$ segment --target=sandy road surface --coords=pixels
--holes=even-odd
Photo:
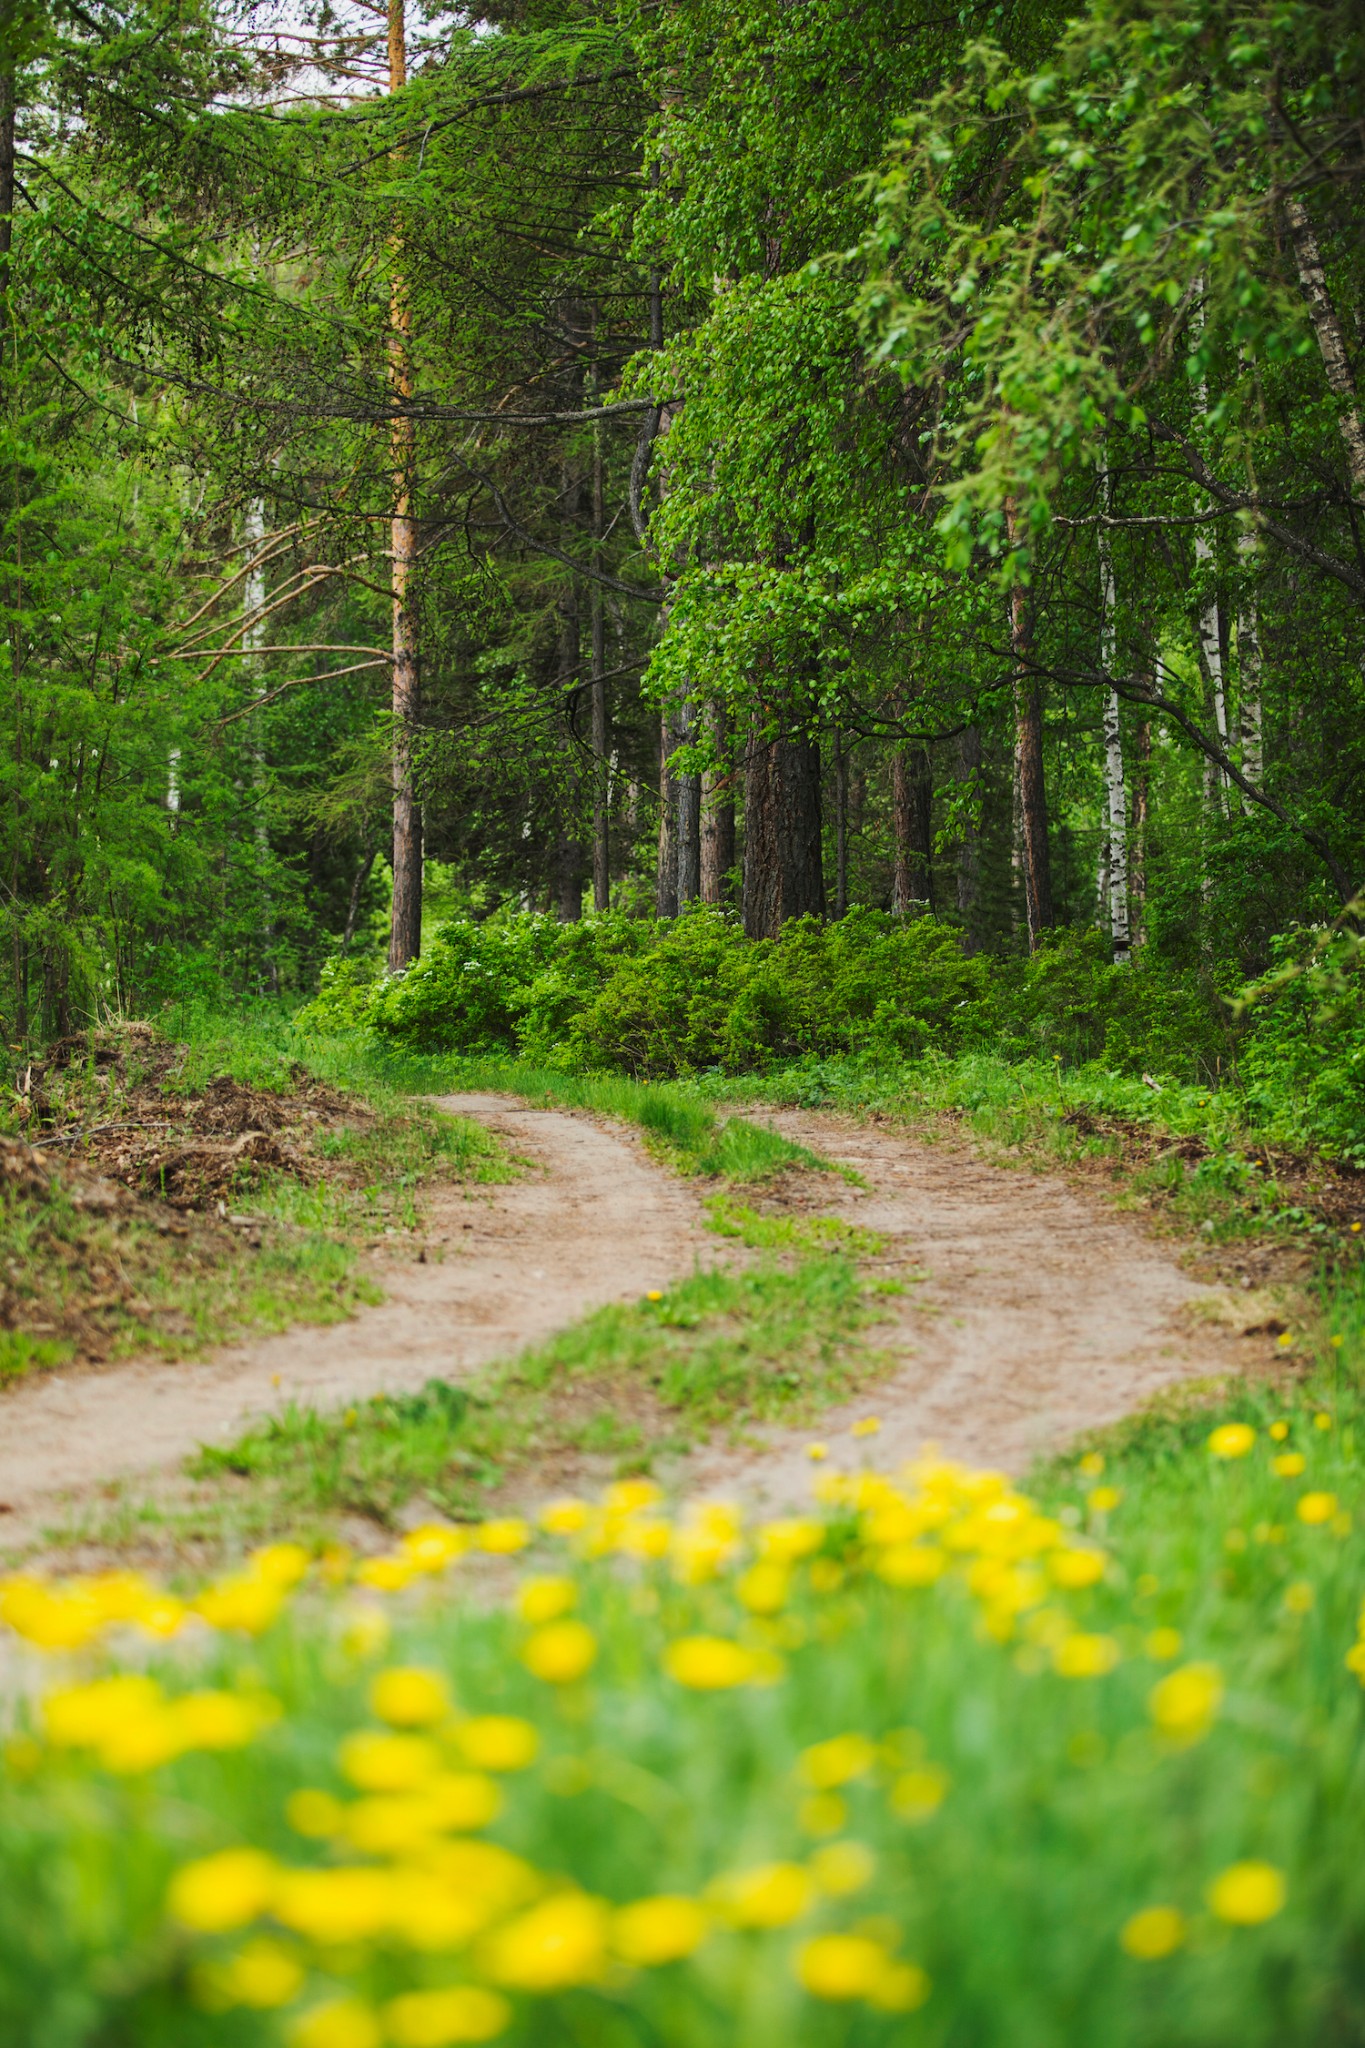
[[[894,1468],[931,1441],[950,1457],[1019,1474],[1038,1453],[1056,1449],[1086,1429],[1114,1421],[1177,1380],[1246,1369],[1269,1359],[1270,1340],[1240,1334],[1239,1298],[1194,1282],[1178,1264],[1175,1249],[1146,1235],[1139,1220],[1061,1178],[988,1164],[956,1137],[928,1143],[886,1126],[856,1124],[824,1114],[763,1112],[783,1134],[859,1171],[869,1190],[832,1186],[819,1197],[820,1207],[887,1235],[889,1254],[925,1276],[900,1299],[893,1319],[871,1338],[899,1361],[892,1378],[800,1431],[767,1432],[760,1453],[713,1449],[692,1460],[688,1486],[706,1493],[742,1493],[776,1510],[809,1502],[813,1469]],[[850,1439],[850,1423],[874,1414],[883,1426],[870,1439]],[[813,1439],[827,1443],[828,1460],[813,1468],[807,1449]]]
[[[503,1186],[445,1191],[431,1206],[427,1221],[428,1262],[387,1263],[380,1274],[387,1300],[345,1323],[245,1341],[198,1360],[130,1362],[105,1369],[37,1376],[0,1396],[0,1539],[8,1544],[48,1518],[56,1495],[170,1467],[205,1442],[230,1443],[249,1422],[293,1402],[321,1407],[383,1391],[413,1390],[435,1375],[453,1380],[553,1333],[604,1302],[634,1298],[689,1271],[718,1244],[701,1230],[697,1196],[648,1159],[634,1134],[572,1114],[531,1110],[496,1095],[440,1097],[438,1107],[472,1117],[499,1133],[530,1167],[524,1178]]]
[[[1267,1346],[1190,1312],[1216,1291],[1198,1287],[1137,1221],[1060,1178],[988,1165],[956,1138],[929,1144],[909,1133],[812,1113],[761,1113],[788,1136],[858,1169],[869,1185],[859,1191],[830,1176],[807,1176],[797,1199],[886,1233],[891,1261],[920,1274],[872,1340],[892,1357],[892,1374],[872,1395],[802,1431],[769,1432],[761,1451],[716,1447],[690,1460],[680,1478],[697,1491],[740,1491],[775,1507],[807,1501],[812,1470],[805,1448],[813,1433],[829,1441],[832,1463],[895,1465],[932,1439],[948,1454],[1021,1472],[1035,1454],[1129,1411],[1175,1380],[1253,1365]],[[578,1114],[532,1110],[500,1096],[458,1095],[439,1102],[504,1134],[531,1170],[516,1184],[439,1197],[428,1220],[432,1259],[386,1266],[386,1303],[338,1326],[244,1342],[196,1362],[146,1362],[32,1379],[0,1396],[0,1538],[8,1545],[51,1522],[58,1499],[111,1480],[166,1471],[203,1442],[230,1442],[251,1421],[293,1402],[320,1407],[382,1391],[412,1390],[433,1375],[456,1380],[555,1331],[605,1301],[634,1298],[726,1253],[701,1227],[698,1193],[649,1159],[635,1135]],[[880,1434],[855,1443],[847,1426],[872,1410],[883,1419]]]

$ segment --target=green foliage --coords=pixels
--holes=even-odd
[[[1328,1151],[1360,1169],[1365,1169],[1365,956],[1356,932],[1286,934],[1276,945],[1280,967],[1250,992],[1250,1026],[1241,1065],[1250,1108],[1257,1120],[1278,1136]]]

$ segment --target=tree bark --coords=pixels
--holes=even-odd
[[[895,850],[892,895],[892,914],[903,916],[920,907],[932,907],[933,889],[932,862],[932,767],[927,749],[922,746],[908,749],[899,746],[892,755],[892,813]]]
[[[410,599],[410,581],[417,550],[417,524],[411,515],[413,432],[411,419],[399,417],[392,426],[394,509],[391,525],[393,782],[393,888],[388,965],[391,974],[401,971],[420,954],[423,874],[422,823],[414,785],[414,734],[419,711],[419,649],[417,620]],[[396,247],[390,302],[389,379],[395,397],[408,401],[413,395],[410,309],[400,267],[401,251]],[[404,0],[388,0],[389,91],[396,94],[407,83]]]
[[[1132,916],[1132,945],[1135,950],[1146,942],[1145,914],[1147,893],[1147,866],[1151,739],[1151,723],[1144,718],[1137,727],[1134,741],[1133,822],[1130,889]]]
[[[1044,767],[1041,689],[1026,665],[1031,649],[1031,626],[1026,589],[1016,582],[1011,594],[1010,615],[1011,649],[1017,665],[1014,678],[1015,734],[1015,780],[1018,820],[1019,847],[1030,953],[1037,950],[1054,922]],[[1012,551],[1021,541],[1017,507],[1012,499],[1006,502],[1008,537]]]
[[[659,803],[659,819],[656,882],[656,915],[661,918],[676,917],[678,910],[677,805],[676,786],[670,759],[679,742],[673,708],[666,704],[660,716]]]
[[[728,900],[736,853],[736,826],[732,771],[728,760],[729,716],[725,706],[716,703],[710,712],[711,736],[718,763],[704,773],[702,781],[701,844],[701,898],[705,903],[720,906]]]
[[[975,952],[980,944],[976,924],[980,887],[980,829],[974,817],[965,816],[955,852],[956,907],[965,935],[964,946],[968,953]],[[960,781],[976,784],[982,765],[982,749],[979,728],[970,725],[957,738],[957,773]]]
[[[1329,389],[1342,404],[1339,426],[1348,464],[1353,496],[1358,503],[1365,503],[1365,429],[1359,409],[1357,387],[1341,326],[1328,288],[1316,233],[1302,201],[1290,194],[1284,202],[1299,278],[1307,301]]]
[[[593,853],[593,887],[594,909],[600,914],[610,908],[610,832],[611,766],[606,682],[605,604],[603,586],[594,580],[591,590],[591,726],[594,784]],[[603,565],[603,536],[605,520],[603,427],[600,419],[594,426],[592,489],[593,565],[600,572]],[[592,391],[594,405],[599,398],[599,381],[594,364]]]
[[[809,914],[825,915],[821,836],[820,757],[819,744],[788,715],[771,737],[765,729],[772,717],[772,706],[766,719],[762,710],[755,714],[746,760],[743,913],[745,932],[752,938],[776,937],[787,920]]]
[[[701,777],[695,769],[682,768],[676,771],[674,778],[677,810],[676,839],[677,906],[680,911],[701,897]],[[697,739],[697,707],[694,700],[685,697],[678,709],[677,731],[679,745],[693,745]]]
[[[1242,772],[1250,781],[1259,784],[1263,778],[1262,680],[1263,664],[1254,576],[1259,550],[1255,534],[1245,529],[1239,537],[1239,553],[1244,569],[1244,583],[1238,599],[1237,632],[1239,671],[1238,705]],[[1248,813],[1253,807],[1244,795],[1243,806]]]
[[[1106,825],[1103,864],[1107,913],[1114,964],[1122,967],[1131,963],[1131,940],[1128,892],[1128,831],[1119,696],[1112,683],[1104,698],[1103,729],[1105,756]],[[1111,678],[1116,676],[1118,656],[1115,583],[1109,532],[1103,525],[1098,532],[1101,591],[1101,648],[1103,672]],[[1102,475],[1106,511],[1112,510],[1110,478],[1106,467]]]
[[[836,725],[833,734],[835,761],[835,808],[836,884],[835,917],[840,920],[846,915],[848,904],[848,854],[847,839],[848,817],[847,764],[841,729]]]

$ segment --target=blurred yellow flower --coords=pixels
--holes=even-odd
[[[363,1729],[343,1739],[337,1754],[343,1775],[361,1790],[373,1792],[398,1792],[416,1789],[442,1770],[443,1761],[440,1750],[427,1738],[405,1734],[391,1734]]]
[[[1122,1491],[1111,1486],[1104,1486],[1092,1490],[1087,1497],[1087,1505],[1097,1513],[1111,1512],[1120,1505],[1122,1497]]]
[[[1079,1460],[1078,1470],[1081,1475],[1090,1478],[1097,1478],[1103,1474],[1106,1464],[1103,1454],[1092,1452],[1086,1454]]]
[[[287,2037],[291,2048],[381,2048],[382,2035],[378,2019],[371,2007],[358,1999],[340,1998],[316,2007],[293,2023]]]
[[[407,1992],[389,2001],[383,2010],[384,2033],[395,2048],[454,2048],[454,2044],[491,2041],[512,2023],[512,2007],[500,1994],[482,1986],[462,1985],[443,1989]]]
[[[574,1498],[565,1498],[547,1505],[540,1515],[540,1525],[548,1534],[571,1535],[581,1531],[589,1522],[591,1511],[586,1503]]]
[[[925,1587],[935,1582],[947,1567],[948,1559],[944,1551],[936,1546],[922,1543],[900,1543],[883,1550],[873,1566],[877,1574],[885,1583],[898,1587]]]
[[[1233,1460],[1248,1455],[1255,1445],[1256,1433],[1252,1426],[1242,1421],[1221,1425],[1212,1432],[1208,1439],[1208,1449],[1215,1457],[1226,1460]]]
[[[1106,1558],[1102,1552],[1079,1547],[1065,1547],[1053,1551],[1048,1558],[1048,1571],[1054,1583],[1065,1590],[1079,1590],[1098,1583],[1103,1577],[1106,1567]]]
[[[1282,1442],[1288,1437],[1290,1430],[1290,1423],[1286,1420],[1280,1419],[1271,1424],[1268,1432],[1273,1440]]]
[[[524,1769],[534,1762],[539,1750],[540,1737],[534,1726],[524,1718],[502,1715],[488,1715],[468,1719],[458,1724],[454,1731],[454,1738],[466,1759],[480,1770],[506,1772]]]
[[[1283,1605],[1290,1613],[1303,1614],[1309,1612],[1315,1603],[1315,1591],[1312,1585],[1306,1581],[1296,1581],[1287,1588],[1283,1597]]]
[[[613,1951],[626,1963],[640,1967],[653,1967],[679,1960],[693,1953],[708,1933],[709,1918],[696,1900],[680,1895],[658,1895],[620,1907],[613,1917],[610,1938]]]
[[[1314,1427],[1320,1431],[1327,1432],[1333,1428],[1333,1417],[1329,1412],[1321,1411],[1313,1415]]]
[[[888,1959],[884,1970],[866,1994],[866,2001],[877,2010],[890,2013],[906,2013],[916,2010],[927,2001],[932,1988],[929,1976],[918,1964]]]
[[[480,1548],[492,1554],[512,1554],[521,1550],[529,1543],[531,1534],[528,1524],[519,1518],[502,1518],[488,1521],[480,1525],[476,1533],[476,1541]]]
[[[225,1966],[221,1980],[223,1992],[236,2003],[257,2009],[270,2009],[290,2003],[301,1989],[305,1979],[305,1971],[294,1953],[277,1941],[261,1938],[250,1942]]]
[[[552,1896],[498,1930],[490,1939],[483,1954],[484,1967],[495,1982],[525,1992],[546,1993],[599,1980],[606,1969],[610,1910],[600,1901],[578,1892],[563,1892]]]
[[[698,1690],[721,1690],[748,1683],[757,1675],[754,1653],[732,1639],[709,1635],[696,1635],[677,1639],[668,1645],[663,1656],[664,1669],[679,1685]]]
[[[163,1702],[162,1688],[154,1679],[137,1673],[113,1676],[49,1692],[42,1701],[41,1716],[48,1741],[59,1747],[95,1747],[110,1731],[158,1712]]]
[[[277,1922],[317,1943],[336,1946],[371,1937],[390,1928],[394,1917],[394,1884],[388,1872],[369,1867],[342,1866],[327,1868],[279,1870],[270,1894],[270,1909]]]
[[[861,1419],[852,1425],[850,1433],[854,1438],[867,1438],[880,1432],[882,1425],[880,1419],[874,1416],[870,1416]]]
[[[1144,1647],[1149,1657],[1156,1661],[1167,1662],[1179,1655],[1183,1642],[1180,1632],[1172,1627],[1162,1626],[1151,1631],[1145,1641]]]
[[[441,1524],[428,1524],[408,1532],[402,1539],[401,1551],[408,1564],[420,1572],[434,1574],[444,1570],[467,1551],[470,1541],[468,1531]]]
[[[246,1561],[249,1574],[266,1583],[290,1589],[306,1575],[311,1561],[309,1552],[299,1544],[283,1542],[260,1548],[249,1554]]]
[[[719,1877],[707,1888],[707,1899],[731,1925],[742,1928],[774,1928],[790,1924],[809,1908],[816,1893],[811,1873],[799,1863],[778,1862]]]
[[[897,1778],[891,1789],[890,1801],[893,1812],[901,1819],[913,1823],[930,1818],[942,1804],[950,1785],[948,1773],[940,1767],[931,1764],[917,1767],[904,1772]]]
[[[658,1302],[663,1300],[664,1296],[663,1290],[655,1289],[647,1291],[646,1299],[651,1302]]]
[[[813,1442],[807,1445],[807,1457],[813,1461],[822,1461],[828,1457],[828,1450],[826,1444],[819,1442]]]
[[[1320,1525],[1331,1521],[1338,1511],[1338,1500],[1334,1492],[1314,1491],[1303,1495],[1298,1501],[1296,1510],[1299,1521],[1311,1526]]]
[[[823,1524],[813,1518],[787,1518],[768,1523],[758,1533],[758,1546],[761,1557],[778,1562],[794,1562],[820,1549],[824,1542],[825,1532]]]
[[[193,1604],[193,1610],[212,1627],[221,1631],[238,1631],[252,1635],[264,1632],[278,1617],[284,1602],[284,1588],[273,1582],[243,1574],[223,1579],[204,1590]]]
[[[1052,1653],[1053,1666],[1059,1675],[1070,1678],[1088,1678],[1106,1675],[1116,1668],[1121,1658],[1120,1646],[1114,1638],[1108,1635],[1077,1632],[1063,1638],[1055,1644]]]
[[[876,1860],[871,1850],[861,1843],[853,1841],[841,1841],[828,1844],[812,1854],[808,1865],[819,1888],[828,1895],[836,1897],[849,1895],[866,1887],[875,1874]]]
[[[1172,1740],[1184,1743],[1200,1739],[1211,1726],[1223,1698],[1223,1682],[1217,1667],[1207,1663],[1191,1663],[1173,1672],[1153,1687],[1148,1700],[1150,1715],[1162,1733]]]
[[[1258,1925],[1281,1912],[1286,1900],[1286,1887],[1282,1873],[1272,1865],[1257,1859],[1235,1863],[1223,1871],[1208,1887],[1207,1896],[1210,1908],[1218,1918],[1235,1925]]]
[[[1278,1455],[1273,1459],[1273,1468],[1277,1475],[1286,1478],[1292,1478],[1301,1475],[1305,1469],[1306,1463],[1305,1455],[1298,1452],[1286,1452]]]
[[[566,1576],[547,1576],[529,1577],[518,1587],[517,1606],[521,1619],[529,1625],[542,1625],[570,1612],[577,1602],[578,1590],[574,1581]]]
[[[343,1825],[345,1813],[343,1803],[326,1791],[310,1788],[301,1788],[290,1795],[286,1803],[286,1819],[295,1832],[311,1839],[325,1839],[337,1834]]]
[[[597,1638],[585,1624],[576,1620],[561,1620],[537,1629],[527,1640],[522,1649],[522,1661],[533,1675],[546,1683],[561,1684],[571,1683],[587,1674],[597,1656]]]
[[[356,1569],[354,1576],[356,1584],[378,1591],[387,1592],[400,1592],[409,1585],[419,1569],[406,1555],[399,1553],[367,1558]]]
[[[866,1774],[876,1765],[878,1754],[877,1745],[863,1733],[851,1732],[834,1737],[804,1750],[798,1760],[798,1770],[805,1782],[817,1791],[832,1790]]]
[[[250,1847],[225,1850],[183,1866],[172,1877],[167,1896],[167,1909],[174,1920],[196,1932],[219,1933],[245,1926],[260,1915],[274,1899],[280,1873],[272,1858]]]
[[[1179,1948],[1187,1937],[1187,1923],[1178,1909],[1164,1904],[1140,1910],[1126,1922],[1120,1934],[1120,1942],[1125,1952],[1136,1959],[1152,1961],[1163,1959]]]
[[[803,1832],[816,1837],[837,1834],[847,1822],[847,1804],[839,1795],[831,1792],[810,1794],[801,1801],[798,1810],[798,1823]]]
[[[751,1613],[766,1615],[778,1613],[786,1604],[790,1591],[790,1572],[784,1565],[771,1560],[765,1560],[754,1564],[735,1581],[735,1591],[740,1603]]]
[[[415,1667],[394,1667],[378,1673],[370,1686],[369,1705],[378,1718],[400,1728],[416,1728],[436,1724],[447,1717],[451,1704],[448,1686],[439,1672]]]

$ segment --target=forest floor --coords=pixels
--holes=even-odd
[[[402,1522],[526,1505],[633,1470],[657,1469],[692,1492],[742,1493],[780,1509],[809,1499],[813,1422],[831,1465],[897,1464],[932,1439],[949,1455],[1022,1473],[1033,1461],[1181,1386],[1287,1369],[1292,1270],[1243,1245],[1212,1263],[1207,1248],[1153,1234],[1152,1217],[1115,1204],[1113,1180],[989,1161],[950,1124],[916,1129],[813,1111],[753,1109],[745,1113],[807,1151],[741,1192],[677,1175],[621,1122],[483,1093],[438,1098],[438,1124],[484,1130],[496,1145],[461,1152],[485,1170],[429,1180],[406,1228],[369,1241],[363,1273],[385,1297],[342,1321],[244,1337],[201,1358],[118,1357],[23,1376],[0,1397],[0,1537],[11,1558],[43,1551],[69,1567],[130,1555],[170,1568],[209,1561],[235,1542],[287,1530],[369,1547]]]

